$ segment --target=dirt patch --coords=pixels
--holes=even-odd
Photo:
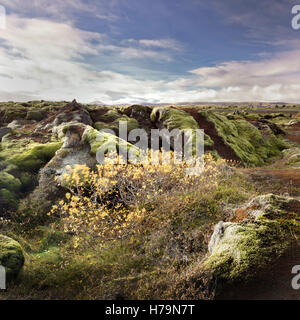
[[[286,130],[287,133],[286,138],[293,143],[299,144],[300,146],[300,123],[297,123],[293,125],[288,127]]]
[[[262,168],[260,169],[245,169],[244,172],[249,174],[250,178],[256,183],[259,192],[266,193],[273,193],[278,195],[282,194],[287,193],[291,196],[300,197],[300,169],[280,169]]]
[[[214,147],[206,147],[206,151],[209,151],[216,150],[221,157],[225,159],[234,161],[240,163],[241,161],[240,159],[235,153],[229,146],[225,144],[224,140],[218,134],[213,123],[210,122],[196,110],[191,108],[185,108],[181,110],[188,112],[197,122],[200,128],[204,130],[205,134],[209,135],[211,139],[212,139],[214,143]]]

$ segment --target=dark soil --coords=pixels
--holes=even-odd
[[[185,108],[181,110],[183,110],[189,113],[197,122],[200,128],[204,130],[205,134],[209,135],[211,139],[212,139],[214,143],[214,147],[208,147],[207,146],[206,151],[216,150],[221,157],[225,159],[230,160],[237,162],[241,162],[240,158],[237,156],[230,146],[226,145],[223,139],[219,136],[215,127],[213,123],[210,122],[196,110],[192,108],[188,109],[189,108]]]

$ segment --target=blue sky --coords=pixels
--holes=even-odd
[[[0,0],[0,5],[6,8],[6,28],[0,31],[0,100],[70,100],[75,98],[83,102],[100,101],[107,104],[204,102],[209,101],[275,101],[300,102],[300,32],[291,28],[291,9],[298,1],[286,0],[131,0]]]

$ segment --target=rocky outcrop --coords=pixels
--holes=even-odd
[[[16,241],[6,236],[2,235],[0,235],[0,265],[4,267],[6,272],[6,279],[9,281],[15,279],[18,275],[25,261],[22,249],[19,243]]]
[[[37,125],[36,131],[41,130],[45,130],[50,131],[54,134],[61,138],[61,131],[63,127],[67,125],[81,123],[87,125],[92,125],[93,122],[88,112],[82,105],[77,103],[75,99],[71,103],[67,104],[56,112],[49,118],[45,120],[38,126]]]
[[[38,187],[34,191],[31,196],[32,201],[38,201],[38,199],[43,198],[43,211],[46,211],[50,209],[54,202],[63,197],[66,191],[64,181],[64,175],[69,173],[72,168],[76,165],[85,165],[90,168],[94,168],[98,162],[97,151],[100,150],[105,154],[112,150],[116,150],[121,154],[129,151],[130,150],[138,153],[139,149],[109,133],[102,133],[89,126],[86,126],[82,124],[73,124],[62,127],[62,132],[64,135],[64,145],[55,154],[49,163],[40,170]]]
[[[300,229],[300,224],[299,220],[300,212],[300,201],[289,197],[283,197],[269,194],[257,197],[252,200],[244,206],[236,210],[235,214],[239,214],[243,213],[244,218],[240,223],[230,222],[219,222],[216,226],[209,243],[208,250],[209,255],[202,265],[203,269],[211,271],[221,284],[225,284],[237,282],[244,282],[256,276],[259,272],[273,263],[287,250],[292,242],[295,241],[295,234],[299,233]]]

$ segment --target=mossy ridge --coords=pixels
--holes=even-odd
[[[268,135],[263,136],[260,130],[246,120],[229,120],[224,116],[214,113],[205,111],[207,112],[200,112],[206,119],[214,124],[217,131],[227,145],[231,147],[237,156],[241,159],[243,163],[252,166],[259,166],[264,165],[270,162],[272,157],[280,155],[282,150],[288,147],[286,143],[279,137],[277,137],[270,131]]]
[[[127,126],[127,133],[131,133],[129,132],[133,130],[139,128],[139,124],[137,120],[135,119],[130,118],[125,115],[123,115],[121,116],[112,122],[110,123],[98,121],[94,125],[95,128],[100,131],[101,130],[107,129],[112,130],[117,134],[119,132],[119,128],[120,122],[126,122]]]
[[[164,127],[171,131],[174,129],[185,130],[195,130],[200,129],[198,124],[196,120],[188,113],[186,111],[180,110],[173,108],[165,108],[157,107],[159,108],[154,108],[151,114],[150,118],[152,122],[161,122]],[[208,135],[204,133],[204,147],[211,147],[215,144]],[[193,133],[194,139],[196,135]]]
[[[6,270],[7,280],[11,280],[15,278],[18,274],[23,265],[25,260],[23,254],[22,248],[18,242],[6,236],[2,235],[0,235],[0,265],[4,266]]]

